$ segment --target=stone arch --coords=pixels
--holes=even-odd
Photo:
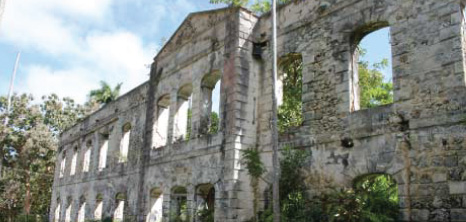
[[[113,220],[119,222],[120,222],[124,221],[125,217],[125,211],[127,198],[126,193],[120,192],[115,195],[115,206],[113,214]]]
[[[370,22],[356,28],[351,34],[349,38],[350,50],[351,55],[350,70],[350,79],[349,77],[350,85],[349,95],[350,99],[350,111],[356,111],[361,109],[362,88],[360,84],[359,66],[360,56],[360,49],[359,47],[362,40],[369,35],[385,28],[390,28],[390,25],[388,21],[378,21],[374,22]]]
[[[70,176],[74,176],[77,172],[75,171],[77,171],[78,153],[79,152],[78,145],[75,145],[72,150],[72,157],[70,171]]]
[[[91,159],[91,155],[93,144],[91,139],[88,139],[85,144],[84,151],[83,159],[82,164],[82,172],[84,173],[89,172],[90,168]]]
[[[103,133],[100,133],[99,135],[99,139],[101,142],[100,141],[99,155],[98,170],[101,171],[105,168],[107,167],[107,159],[109,144],[109,138],[110,134],[107,130]]]
[[[214,185],[213,185],[209,183],[207,184],[202,184],[197,186],[195,190],[195,201],[196,205],[195,212],[196,217],[195,218],[196,221],[211,221],[208,219],[212,219],[214,218],[215,210],[215,197],[216,191]]]
[[[72,202],[72,198],[73,197],[69,196],[68,195],[66,203],[65,218],[65,222],[71,222],[72,204],[73,206]]]
[[[53,222],[58,222],[60,221],[61,207],[61,201],[59,196],[56,200],[56,206],[54,212],[54,218]]]
[[[200,119],[199,134],[215,134],[219,129],[220,124],[219,121],[222,112],[221,107],[221,72],[217,71],[213,71],[204,75],[201,81]],[[214,111],[218,108],[218,113]],[[213,119],[217,117],[217,120]]]
[[[117,160],[121,163],[127,162],[128,160],[128,155],[130,143],[130,139],[131,131],[132,127],[130,122],[126,122],[122,127],[122,136],[120,142],[120,151],[119,160]]]
[[[369,173],[360,175],[354,178],[352,182],[353,189],[356,195],[360,196],[360,201],[362,201],[367,210],[376,215],[382,214],[395,220],[399,217],[399,200],[398,183],[392,175],[385,173]]]
[[[176,186],[171,189],[170,200],[170,212],[169,216],[170,220],[168,221],[184,221],[182,222],[188,221],[189,217],[188,202],[187,197],[188,195],[187,188],[182,186]]]
[[[168,140],[169,117],[170,115],[170,94],[165,94],[161,96],[160,96],[157,101],[157,118],[155,130],[155,147],[157,148],[165,146]]]
[[[174,131],[174,135],[175,141],[184,140],[189,138],[191,134],[191,112],[192,102],[193,86],[190,82],[180,87],[177,93],[177,104],[175,112]]]
[[[163,213],[163,191],[160,187],[155,187],[150,190],[149,195],[149,211],[147,214],[146,222],[160,222],[162,221]]]
[[[77,222],[84,222],[86,219],[87,214],[86,210],[87,206],[86,197],[83,195],[82,195],[79,200],[78,211]]]
[[[279,58],[278,63],[278,73],[276,85],[276,94],[278,110],[278,116],[279,126],[281,126],[280,131],[284,131],[288,128],[301,126],[303,121],[302,99],[303,79],[303,57],[301,53],[287,53]],[[287,107],[287,113],[282,115],[281,111],[281,107]]]
[[[103,212],[104,196],[100,193],[96,195],[95,200],[94,217],[95,220],[101,220],[102,218]]]

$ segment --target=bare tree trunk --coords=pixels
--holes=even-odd
[[[29,172],[27,172],[26,183],[26,190],[25,199],[24,210],[27,215],[29,215],[30,214],[31,202],[30,182],[30,177]]]

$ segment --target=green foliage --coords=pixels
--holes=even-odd
[[[210,3],[215,4],[223,3],[232,6],[238,6],[245,7],[250,6],[251,10],[257,13],[264,13],[270,11],[271,7],[271,5],[270,0],[254,0],[253,2],[248,0],[210,0]],[[278,4],[283,4],[291,1],[293,0],[277,0]]]
[[[399,212],[398,199],[398,188],[396,183],[392,177],[388,175],[380,174],[373,174],[361,178],[355,181],[354,185],[354,189],[361,199],[363,204],[362,208],[364,221],[394,221],[397,217]],[[378,220],[374,220],[374,218],[378,218]]]
[[[265,171],[265,167],[262,162],[260,156],[260,150],[256,149],[251,148],[251,149],[242,150],[242,155],[243,155],[242,159],[244,162],[248,171],[249,175],[250,175],[255,178],[260,178]]]
[[[52,187],[56,153],[58,141],[58,135],[66,128],[72,125],[85,114],[85,109],[81,106],[74,104],[73,100],[67,98],[61,99],[53,94],[47,97],[43,97],[42,103],[36,103],[31,95],[16,95],[12,95],[12,106],[10,114],[6,117],[6,97],[0,97],[0,119],[3,123],[8,116],[7,126],[1,125],[0,144],[3,161],[3,176],[0,180],[0,218],[10,218],[17,220],[22,218],[16,218],[19,214],[36,215],[44,215],[48,213]]]
[[[389,65],[387,59],[383,59],[381,62],[373,64],[371,68],[370,65],[367,61],[360,59],[358,72],[359,74],[360,98],[360,105],[362,109],[366,108],[370,108],[393,103],[393,86],[392,82],[384,82],[384,75],[381,71]],[[365,50],[360,50],[361,58],[365,55]]]
[[[211,115],[210,120],[210,124],[208,133],[211,134],[216,134],[218,132],[219,126],[219,117],[217,113],[216,112],[212,112]]]
[[[219,4],[221,3],[230,5],[235,6],[241,6],[243,7],[247,5],[249,1],[250,0],[210,0],[210,3],[213,4]]]
[[[183,222],[190,221],[189,215],[188,214],[187,203],[187,199],[185,198],[181,198],[179,199],[175,199],[173,204],[175,204],[176,205],[172,205],[170,211],[170,221],[175,222]]]
[[[107,82],[101,80],[100,85],[101,83],[101,87],[100,89],[92,90],[89,95],[90,99],[90,101],[95,101],[103,105],[107,104],[117,99],[120,93],[120,91],[122,83],[117,84],[117,85],[113,90]]]
[[[315,221],[330,222],[390,222],[395,221],[398,216],[398,202],[397,183],[388,175],[376,174],[358,178],[354,181],[354,187],[350,189],[345,188],[336,190],[310,198],[306,192],[307,188],[304,182],[305,180],[300,170],[306,167],[310,154],[303,150],[294,149],[287,147],[282,152],[282,157],[280,163],[281,170],[280,187],[281,221],[288,222],[311,222]],[[270,207],[259,215],[259,221],[264,222],[273,222],[273,213]]]
[[[279,64],[283,73],[282,79],[283,87],[283,102],[278,108],[278,112],[277,114],[279,131],[282,132],[291,127],[300,126],[303,120],[302,115],[302,73],[303,69],[302,56],[299,54],[289,54],[289,55],[281,59]]]
[[[211,209],[206,206],[205,207],[201,209],[196,212],[197,214],[197,218],[198,218],[200,222],[214,222],[214,210],[213,208]]]

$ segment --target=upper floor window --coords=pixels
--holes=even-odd
[[[129,145],[130,139],[131,128],[131,124],[128,123],[124,125],[122,129],[123,135],[121,139],[120,146],[120,151],[119,162],[122,163],[127,162],[128,156]]]
[[[354,49],[352,67],[352,72],[350,88],[350,97],[351,105],[350,110],[353,111],[370,108],[393,103],[394,97],[393,91],[392,70],[392,64],[391,66],[392,57],[390,39],[390,29],[387,22],[382,22],[366,26],[356,31],[352,40]]]
[[[191,132],[191,121],[192,93],[193,87],[192,89],[192,84],[187,84],[180,88],[178,92],[177,99],[177,109],[175,115],[174,132],[174,136],[175,140],[180,140],[189,139]]]
[[[99,155],[99,159],[98,170],[101,171],[106,167],[107,156],[108,148],[108,135],[103,135],[103,141],[100,148]]]
[[[155,147],[160,147],[165,146],[167,142],[168,130],[169,123],[170,103],[170,97],[168,94],[159,98],[158,102],[157,103],[157,120],[155,132]]]
[[[303,83],[302,78],[303,64],[302,55],[298,53],[291,53],[279,59],[279,74],[277,84],[277,99],[278,111],[277,113],[279,130],[282,132],[291,127],[300,126],[303,120],[302,111],[302,87]]]
[[[73,151],[73,153],[71,165],[70,174],[71,176],[75,175],[76,171],[77,160],[78,154],[78,149],[76,146]]]
[[[60,169],[59,176],[60,178],[64,177],[66,165],[66,152],[63,152],[62,157],[60,164]]]
[[[90,164],[91,153],[92,147],[92,143],[93,142],[89,141],[86,143],[85,154],[84,152],[83,163],[83,172],[89,172]]]
[[[201,88],[202,97],[201,112],[201,117],[200,128],[199,130],[200,134],[213,134],[218,132],[220,125],[219,127],[220,118],[219,114],[221,110],[220,108],[221,77],[219,72],[215,72],[208,74],[202,79]]]

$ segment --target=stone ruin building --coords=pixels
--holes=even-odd
[[[309,193],[318,193],[331,186],[350,186],[355,177],[373,173],[385,173],[393,176],[399,187],[400,221],[466,221],[466,58],[464,0],[304,0],[280,6],[278,14],[278,57],[299,53],[303,62],[302,125],[280,134],[280,147],[287,145],[312,151],[306,173]],[[215,221],[246,221],[254,217],[254,202],[258,203],[259,210],[264,208],[266,184],[260,184],[258,195],[254,195],[250,177],[241,159],[242,150],[255,147],[261,151],[261,158],[268,168],[266,177],[272,173],[271,127],[272,98],[270,34],[271,30],[270,13],[257,16],[244,8],[226,8],[190,14],[154,59],[148,81],[96,112],[62,134],[57,160],[50,213],[51,221],[75,221],[110,218],[132,221],[174,221],[175,215],[186,221],[199,221],[194,212],[202,203],[214,208]],[[369,109],[360,109],[356,46],[365,35],[384,27],[390,27],[394,92],[394,103]],[[218,131],[211,131],[212,89],[221,81]],[[187,208],[179,209],[183,202]]]

